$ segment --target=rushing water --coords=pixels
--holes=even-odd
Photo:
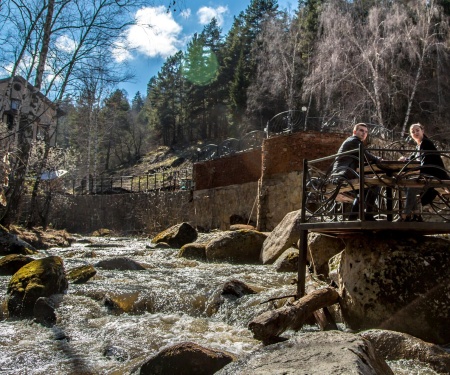
[[[99,246],[79,242],[68,248],[54,248],[41,252],[40,256],[57,255],[63,257],[66,270],[87,264],[94,264],[101,260],[117,257],[128,257],[142,264],[147,269],[138,271],[97,270],[97,275],[85,284],[70,284],[68,291],[57,310],[58,320],[54,327],[48,328],[29,320],[0,320],[0,374],[125,374],[136,373],[137,366],[166,346],[185,341],[191,341],[210,348],[225,350],[239,356],[249,353],[261,346],[260,342],[253,339],[247,325],[250,320],[267,309],[270,303],[262,303],[272,298],[295,294],[295,288],[291,281],[296,275],[292,273],[278,273],[270,266],[200,262],[179,258],[177,249],[154,249],[148,240],[128,238],[93,239]],[[238,299],[227,299],[218,307],[213,298],[223,284],[232,279],[238,279],[261,290],[258,294],[245,296]],[[389,363],[397,375],[431,375],[436,373],[410,361]],[[133,307],[127,314],[113,309],[104,301],[113,296],[121,296],[122,301],[129,302]],[[0,276],[0,302],[4,302],[10,276]],[[296,333],[288,332],[288,336]]]

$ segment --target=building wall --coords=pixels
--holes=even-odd
[[[239,184],[244,184],[250,182],[258,181],[261,175],[261,171],[262,155],[261,150],[253,150],[242,152],[213,160],[195,163],[193,170],[193,178],[195,182],[195,190],[201,190],[208,189]]]

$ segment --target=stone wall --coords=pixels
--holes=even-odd
[[[257,212],[256,205],[256,201],[258,193],[258,182],[244,183],[246,184],[233,185],[210,189],[198,190],[194,191],[193,197],[194,207],[194,222],[197,226],[208,230],[217,228],[223,230],[229,229],[231,215],[238,215],[245,219],[245,223],[256,224],[256,216]]]
[[[166,192],[160,192],[127,194],[64,196],[55,197],[50,215],[50,223],[57,228],[64,228],[73,233],[88,233],[101,228],[106,228],[128,234],[137,233],[154,234],[177,223],[185,221],[193,223],[194,213],[194,206],[191,191]]]

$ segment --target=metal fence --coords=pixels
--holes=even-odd
[[[245,151],[261,148],[263,140],[266,138],[266,133],[260,130],[256,130],[246,134],[241,138],[229,138],[223,141],[219,144],[208,144],[199,149],[197,155],[197,161],[207,161]]]
[[[75,195],[94,194],[108,194],[131,193],[148,192],[162,190],[166,191],[189,190],[193,190],[192,168],[186,168],[182,169],[175,169],[167,170],[155,173],[136,176],[128,176],[110,177],[104,176],[76,179],[70,179],[70,177],[64,177],[63,180],[64,181],[63,188],[66,193]]]
[[[353,125],[355,121],[341,119],[336,117],[307,117],[305,111],[297,110],[288,110],[278,114],[268,121],[265,130],[267,137],[285,133],[293,133],[301,131],[317,131],[322,132],[349,133],[349,126]],[[374,136],[387,141],[394,141],[394,133],[390,130],[381,125],[365,122],[368,126],[370,135]]]
[[[288,134],[303,131],[312,131],[342,133],[349,134],[349,126],[353,125],[355,121],[345,120],[335,117],[328,118],[324,117],[307,117],[305,111],[297,110],[289,110],[278,114],[268,121],[264,130],[256,130],[248,133],[241,138],[229,138],[218,144],[208,144],[199,149],[197,155],[197,161],[204,161],[211,160],[244,151],[261,148],[263,140],[270,137],[282,134]],[[366,122],[371,136],[390,142],[394,140],[394,132],[380,125]]]

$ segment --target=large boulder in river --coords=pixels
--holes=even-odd
[[[182,257],[188,259],[193,259],[202,261],[206,261],[206,244],[204,243],[188,243],[190,244],[183,245],[180,250],[178,254],[179,257]]]
[[[277,272],[297,272],[298,270],[299,250],[294,247],[290,247],[289,249],[285,250],[281,256],[274,262],[273,266]]]
[[[252,230],[238,230],[236,231],[225,231],[219,236],[209,242],[206,247],[206,256],[208,261],[224,261],[236,263],[260,263],[259,257],[263,243],[267,237],[266,234]]]
[[[299,227],[300,219],[300,210],[288,213],[269,235],[264,242],[262,248],[260,256],[263,264],[271,264],[286,250],[298,242],[300,233]]]
[[[377,356],[371,344],[367,341],[353,334],[336,331],[321,331],[302,334],[284,342],[267,346],[252,353],[226,366],[215,375],[292,374],[304,374],[313,375],[336,374],[393,375],[392,371],[381,356]]]
[[[412,360],[418,362],[425,363],[435,371],[440,374],[450,374],[450,354],[440,346],[423,341],[408,334],[385,330],[373,329],[359,333],[360,336],[371,342],[374,347],[377,354],[388,360]]]
[[[339,289],[343,316],[346,323],[352,329],[380,328],[407,333],[426,341],[438,344],[450,343],[450,241],[440,238],[409,234],[402,237],[397,233],[386,233],[382,236],[368,234],[347,239],[345,249],[341,254],[341,260],[339,268]]]
[[[344,249],[345,245],[341,239],[328,236],[317,233],[310,233],[308,236],[308,246],[309,254],[308,254],[314,269],[314,273],[318,275],[322,275],[326,278],[328,278],[329,269],[328,265],[329,259],[339,253]]]
[[[212,375],[236,358],[232,355],[222,351],[206,348],[191,342],[183,342],[164,349],[146,362],[142,366],[140,370],[140,375],[164,375],[168,374],[187,375]]]
[[[11,254],[5,256],[0,259],[0,275],[12,275],[17,272],[20,268],[34,260],[34,259],[28,256],[23,255],[19,254]]]
[[[184,222],[183,223],[175,225],[159,233],[152,239],[152,243],[158,243],[163,242],[168,243],[171,247],[176,248],[180,248],[184,245],[195,241],[198,235],[196,229],[188,223]]]
[[[10,316],[21,317],[29,317],[33,316],[33,310],[35,303],[39,297],[48,297],[54,294],[63,293],[67,290],[68,284],[65,274],[63,261],[60,257],[54,256],[44,258],[35,260],[27,264],[12,276],[7,289],[7,305]]]

